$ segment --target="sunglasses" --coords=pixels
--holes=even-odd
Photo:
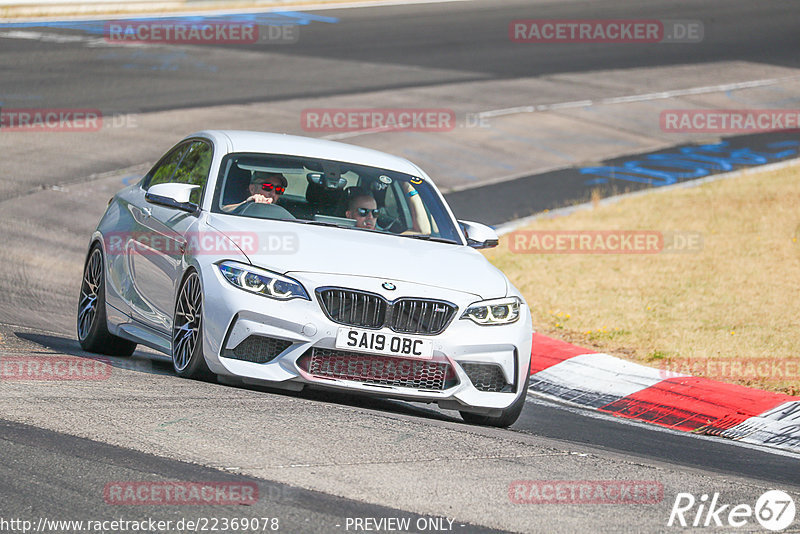
[[[357,210],[358,216],[362,217],[366,217],[370,214],[375,218],[377,218],[379,214],[379,209],[378,209],[357,208]]]
[[[286,188],[282,186],[277,185],[270,183],[262,183],[261,185],[261,189],[265,191],[270,191],[274,190],[276,194],[281,195],[284,193]]]

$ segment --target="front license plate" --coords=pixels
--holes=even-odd
[[[339,349],[349,349],[361,352],[375,353],[421,359],[431,359],[433,355],[433,342],[427,339],[391,334],[387,334],[373,331],[349,328],[338,328],[335,347]]]

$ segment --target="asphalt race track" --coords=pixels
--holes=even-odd
[[[770,163],[796,157],[797,132],[726,136],[671,136],[658,131],[657,112],[664,108],[710,107],[735,98],[742,107],[800,107],[799,5],[791,1],[712,0],[701,3],[657,0],[640,5],[620,0],[582,2],[485,0],[291,12],[283,16],[300,27],[296,44],[115,46],[103,41],[96,23],[0,25],[0,107],[7,108],[90,108],[121,121],[98,132],[0,132],[0,359],[21,355],[87,357],[74,338],[75,309],[87,241],[112,194],[147,170],[154,160],[184,135],[203,128],[242,128],[322,136],[395,152],[419,162],[446,189],[457,217],[495,224],[588,199],[594,188],[608,195],[639,188],[580,171],[644,160],[648,155],[719,142],[760,153],[782,153]],[[408,518],[416,531],[491,532],[660,532],[686,530],[666,525],[677,493],[718,494],[724,504],[754,503],[767,489],[782,489],[800,500],[800,465],[798,455],[624,421],[531,395],[519,421],[508,430],[467,426],[454,414],[426,406],[313,391],[291,394],[232,384],[212,384],[178,379],[163,360],[141,349],[131,359],[109,358],[113,370],[107,380],[75,382],[0,382],[0,532],[6,519],[107,520],[116,519],[278,518],[284,532],[361,532],[353,518]],[[509,21],[529,18],[552,19],[630,18],[703,21],[703,42],[653,45],[591,44],[519,45],[508,40]],[[330,133],[307,130],[299,118],[303,108],[398,107],[453,108],[461,125],[451,133]],[[118,481],[229,481],[257,486],[259,498],[253,505],[121,506],[110,503],[103,489]],[[516,481],[651,481],[664,489],[652,504],[518,504],[509,493]],[[488,127],[471,129],[462,124],[483,111],[587,101],[582,106],[531,113],[496,113]],[[652,94],[640,102],[612,100],[633,94]],[[755,520],[742,531],[763,531]]]
[[[690,7],[665,1],[634,7],[628,1],[562,2],[517,0],[496,2],[453,2],[366,9],[330,10],[308,12],[312,18],[326,18],[334,22],[313,21],[301,27],[297,44],[265,47],[255,44],[215,50],[191,62],[195,55],[187,51],[188,59],[181,62],[182,52],[166,52],[154,59],[135,53],[106,53],[99,62],[89,61],[82,42],[61,42],[55,47],[45,42],[3,41],[4,94],[37,94],[52,107],[90,107],[123,111],[148,111],[334,95],[440,84],[451,81],[493,80],[672,64],[709,64],[725,61],[754,61],[795,68],[800,65],[796,50],[799,41],[792,20],[798,8],[785,0],[755,6],[744,0],[714,0]],[[599,45],[519,47],[508,39],[508,22],[522,18],[587,18],[696,19],[706,22],[705,41],[690,46],[603,46]],[[499,95],[505,107],[528,104],[528,95]],[[95,35],[84,30],[52,27],[47,31],[76,35]],[[38,59],[45,68],[37,69],[20,59]],[[263,55],[262,61],[254,61],[250,53]],[[305,22],[302,16],[286,22]],[[159,65],[158,59],[173,62]]]

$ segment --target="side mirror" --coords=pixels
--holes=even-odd
[[[163,183],[151,186],[145,194],[145,198],[147,202],[191,213],[198,211],[199,206],[189,200],[192,192],[201,187],[197,185],[178,183]]]
[[[458,221],[467,238],[467,242],[468,246],[478,249],[498,247],[499,242],[499,238],[496,232],[491,228],[483,224],[467,221]]]

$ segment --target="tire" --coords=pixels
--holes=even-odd
[[[136,348],[136,343],[111,334],[108,329],[107,320],[105,294],[105,275],[103,255],[100,245],[96,244],[91,248],[85,264],[79,300],[76,327],[78,340],[82,349],[90,352],[115,356],[130,356]]]
[[[172,348],[172,358],[174,371],[181,377],[202,380],[210,380],[215,377],[206,364],[202,349],[203,313],[203,300],[202,289],[199,276],[196,271],[192,270],[185,277],[178,294],[173,321]]]
[[[497,416],[493,416],[481,415],[469,412],[460,411],[463,420],[469,424],[505,428],[512,425],[519,417],[525,404],[529,383],[530,375],[527,375],[519,397],[507,408],[502,411],[501,415]]]

